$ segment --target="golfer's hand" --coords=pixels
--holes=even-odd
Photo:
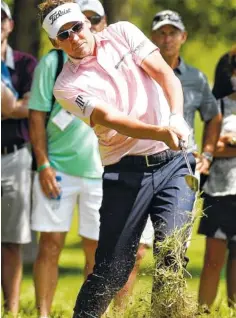
[[[41,186],[42,189],[45,195],[49,198],[57,198],[59,195],[61,191],[60,187],[57,181],[56,180],[56,172],[52,167],[48,167],[43,170],[39,172],[39,178]]]
[[[161,127],[161,131],[160,132],[161,136],[161,140],[166,143],[166,144],[170,149],[174,150],[178,150],[180,149],[179,144],[179,140],[181,140],[184,138],[183,134],[180,133],[176,128],[172,127]]]
[[[182,115],[180,114],[171,114],[169,118],[169,126],[174,128],[177,129],[178,132],[181,133],[182,137],[181,136],[182,143],[182,147],[183,145],[185,149],[186,148],[188,147],[188,143],[189,137],[191,134],[191,130],[189,126]]]

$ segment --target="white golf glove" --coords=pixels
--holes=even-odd
[[[189,138],[191,134],[191,130],[189,126],[181,114],[177,114],[171,113],[169,119],[169,126],[176,128],[183,136],[182,141],[183,139],[185,148],[189,147],[188,146],[189,140]]]

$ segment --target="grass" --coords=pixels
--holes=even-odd
[[[59,264],[60,268],[60,277],[53,305],[51,318],[70,318],[71,314],[77,294],[83,280],[83,270],[84,258],[81,246],[81,242],[77,235],[77,217],[75,216],[71,230],[68,234],[65,247],[62,253]],[[130,306],[127,311],[121,318],[149,318],[149,308],[153,269],[153,264],[152,251],[149,249],[141,266],[140,273],[135,286],[134,295],[134,301]],[[196,303],[199,278],[203,260],[204,239],[196,234],[196,230],[197,224],[195,224],[194,232],[188,252],[188,256],[190,260],[188,268],[191,277],[187,278],[187,282],[186,287],[184,284],[183,292],[187,294],[188,299],[192,299],[192,304]],[[23,318],[34,317],[38,317],[34,308],[34,289],[32,279],[32,266],[27,265],[24,270],[24,278],[22,283],[21,300],[21,308],[19,317]],[[220,287],[214,308],[217,310],[209,316],[199,316],[197,317],[220,318],[236,317],[236,313],[230,312],[226,306],[225,297],[225,277],[223,272],[221,278]],[[2,317],[10,318],[10,315],[2,313]],[[195,316],[184,316],[183,317],[191,318]],[[158,316],[152,316],[152,318],[158,318]],[[115,316],[109,316],[112,318]],[[170,315],[168,318],[172,318]]]

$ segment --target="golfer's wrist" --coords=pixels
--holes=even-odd
[[[37,171],[40,172],[44,170],[49,167],[50,167],[50,163],[48,162],[46,162],[41,165],[37,167]]]
[[[155,138],[156,136],[155,140],[160,141],[166,143],[168,142],[169,130],[169,128],[167,127],[156,126],[156,134]]]

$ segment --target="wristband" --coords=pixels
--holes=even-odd
[[[211,164],[213,160],[213,156],[212,153],[208,152],[204,152],[203,151],[202,156],[207,159]]]
[[[50,167],[50,163],[48,162],[47,162],[36,169],[38,170],[36,171],[40,172],[45,169],[49,167]]]

